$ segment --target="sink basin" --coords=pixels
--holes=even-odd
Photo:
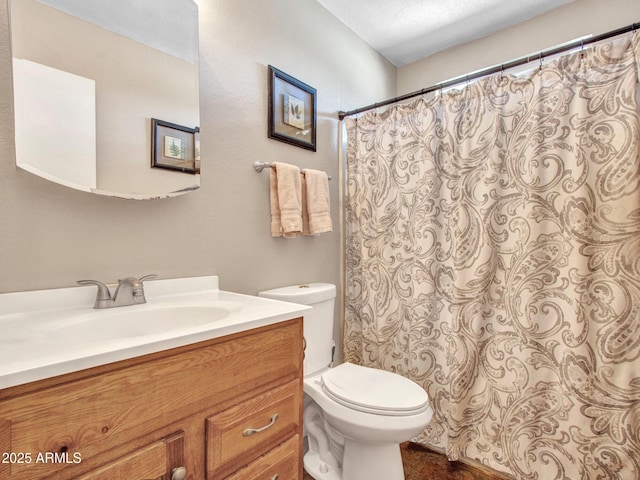
[[[57,342],[94,342],[115,340],[154,335],[172,333],[181,330],[191,330],[225,319],[241,307],[231,303],[227,305],[177,305],[152,307],[148,305],[99,310],[69,318],[46,327],[40,331],[41,340]]]

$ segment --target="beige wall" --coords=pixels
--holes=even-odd
[[[202,187],[193,194],[171,199],[140,201],[109,198],[76,191],[47,182],[15,167],[6,2],[0,3],[0,241],[0,292],[74,286],[77,279],[92,278],[110,282],[128,275],[141,276],[153,272],[164,278],[218,274],[223,289],[252,294],[264,289],[307,281],[339,282],[338,168],[337,110],[353,108],[396,94],[396,69],[354,35],[313,0],[197,0],[200,6]],[[331,183],[334,232],[311,238],[272,239],[269,232],[268,173],[254,173],[252,161],[286,161],[300,166],[326,170],[334,179]],[[271,64],[318,89],[317,152],[311,152],[267,138],[267,64]]]
[[[537,52],[590,34],[597,35],[640,21],[640,0],[573,0],[575,1],[535,18],[481,39],[461,45],[398,69],[398,95],[416,91],[455,77]]]

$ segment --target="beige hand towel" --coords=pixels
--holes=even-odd
[[[308,221],[308,231],[310,235],[314,235],[332,231],[332,223],[330,213],[330,203],[328,177],[326,172],[309,169],[303,170],[305,189],[305,204]]]
[[[291,165],[279,162],[274,162],[270,170],[270,194],[271,216],[271,234],[275,237],[294,237],[300,235],[302,231],[302,208],[301,185],[301,176],[300,169],[296,166]]]

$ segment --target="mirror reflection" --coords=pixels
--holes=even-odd
[[[173,196],[197,189],[200,183],[199,144],[198,9],[192,0],[9,0],[13,64],[16,162],[19,167],[52,181],[74,188],[106,195],[140,199]],[[176,128],[154,129],[157,121]]]

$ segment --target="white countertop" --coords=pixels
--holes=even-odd
[[[92,286],[0,294],[0,389],[194,343],[256,328],[303,316],[311,307],[253,296],[219,291],[217,276],[148,281],[144,282],[146,304],[98,310],[92,308],[98,290]],[[180,318],[176,318],[176,324],[162,331],[119,338],[82,340],[82,322],[91,321],[107,327],[110,322],[131,322],[126,316],[139,315],[150,317],[167,307],[177,312],[195,307],[201,310],[208,308],[223,312],[222,317],[209,322],[190,325],[180,325]]]

